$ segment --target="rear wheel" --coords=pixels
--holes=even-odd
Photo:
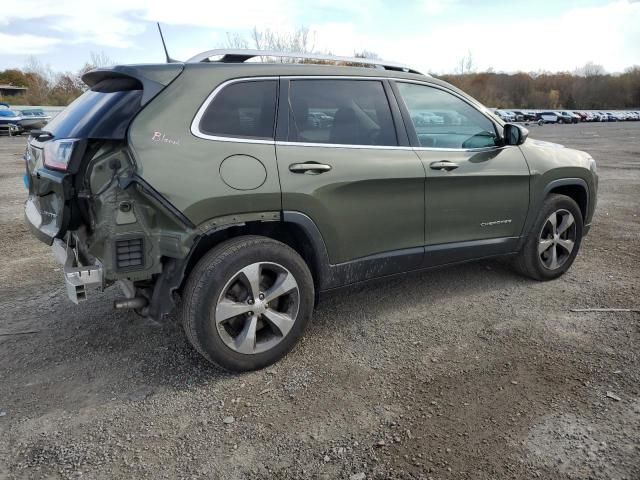
[[[545,201],[534,226],[525,242],[524,246],[516,258],[515,265],[521,273],[537,280],[549,280],[559,277],[569,269],[578,253],[582,238],[583,228],[583,221],[581,211],[574,200],[564,195],[552,194]]]
[[[253,370],[265,367],[284,357],[295,345],[302,335],[311,318],[314,301],[314,288],[311,274],[303,259],[287,245],[265,237],[246,236],[230,240],[218,246],[202,258],[190,275],[185,288],[180,313],[185,332],[192,345],[208,360],[228,370],[237,371]]]

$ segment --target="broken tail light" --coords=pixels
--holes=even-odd
[[[85,142],[79,139],[63,139],[59,140],[50,140],[45,143],[44,148],[44,164],[47,168],[60,171],[67,171],[71,170],[71,166],[79,162],[83,154]]]

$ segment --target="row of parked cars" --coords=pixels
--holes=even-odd
[[[536,122],[540,124],[558,123],[601,122],[634,121],[640,120],[640,111],[580,111],[524,110],[509,110],[495,109],[494,112],[503,120],[509,122]]]

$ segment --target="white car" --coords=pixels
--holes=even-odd
[[[508,111],[495,109],[495,113],[498,117],[507,122],[516,122],[516,115]]]
[[[545,111],[540,113],[539,112],[538,120],[538,124],[541,125],[547,123],[557,123],[560,118],[559,114],[555,112],[549,111]]]

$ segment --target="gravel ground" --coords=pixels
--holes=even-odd
[[[640,315],[636,313],[571,313],[572,308],[599,307],[640,308],[640,123],[530,127],[532,136],[589,151],[598,162],[601,179],[599,203],[593,227],[572,269],[558,281],[539,283],[517,276],[505,262],[487,261],[375,282],[333,294],[321,303],[303,342],[280,363],[263,371],[239,375],[226,374],[205,363],[188,344],[173,319],[161,325],[142,320],[133,313],[112,311],[113,292],[97,295],[77,307],[65,299],[60,271],[45,246],[31,237],[23,223],[22,151],[25,139],[0,139],[0,478],[208,478],[429,479],[567,478],[640,479]]]

